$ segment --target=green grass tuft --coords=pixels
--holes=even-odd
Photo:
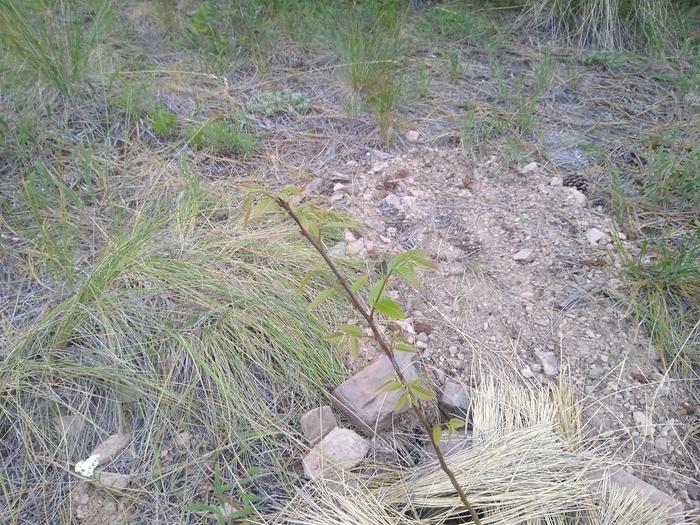
[[[149,112],[149,120],[154,133],[161,138],[169,137],[173,132],[176,126],[177,120],[177,114],[168,110],[168,109],[161,105],[156,105]]]
[[[665,363],[671,365],[687,374],[700,369],[700,333],[698,325],[700,318],[700,224],[694,232],[672,244],[658,244],[652,248],[647,242],[643,243],[639,254],[635,256],[629,253],[618,243],[618,252],[622,255],[624,264],[623,277],[629,288],[628,296],[618,296],[629,306],[648,329]]]
[[[195,148],[205,149],[213,153],[228,154],[236,153],[245,155],[253,153],[258,142],[257,137],[249,131],[246,124],[242,121],[230,122],[225,119],[221,118],[216,120],[198,125],[189,126],[185,131],[188,136],[190,141]]]
[[[392,142],[396,130],[397,112],[403,89],[403,75],[402,64],[404,49],[406,43],[400,32],[401,22],[401,11],[397,9],[380,11],[376,18],[368,19],[357,9],[353,9],[345,15],[344,20],[334,30],[332,36],[340,61],[341,73],[346,83],[351,90],[363,96],[375,117],[382,140],[386,143]],[[352,93],[349,98],[354,101]]]
[[[90,72],[90,57],[109,26],[112,15],[110,2],[106,0],[84,3],[74,0],[56,3],[45,0],[0,0],[0,39],[7,53],[22,66],[26,66],[42,80],[49,83],[61,93],[68,94],[84,84]]]

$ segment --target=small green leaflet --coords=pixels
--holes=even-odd
[[[408,390],[405,390],[401,395],[398,400],[395,406],[395,411],[400,412],[411,400],[410,394]]]
[[[441,425],[435,425],[432,430],[432,433],[433,441],[439,445],[442,437],[442,430],[440,426]]]
[[[402,342],[396,342],[393,346],[394,350],[404,352],[414,353],[418,351],[417,350],[416,348],[406,343]]]
[[[415,288],[422,288],[422,283],[420,279],[410,266],[406,264],[398,264],[393,270],[393,274],[407,282],[411,286]]]
[[[368,276],[364,275],[359,278],[351,284],[350,288],[353,293],[357,293],[361,288],[365,286],[369,280]]]
[[[328,334],[323,337],[325,341],[337,343],[341,343],[344,338],[344,334],[338,331],[336,331]]]
[[[342,325],[337,329],[343,333],[353,337],[361,337],[364,335],[360,326],[354,325]]]
[[[398,255],[390,260],[388,264],[389,271],[393,270],[400,264],[406,264],[412,268],[418,267],[430,270],[436,270],[437,266],[430,260],[427,249],[415,249],[413,250],[409,250]]]
[[[305,275],[304,277],[297,288],[297,293],[301,294],[310,281],[313,276],[314,272],[313,270],[309,270]]]
[[[359,339],[356,337],[349,337],[348,339],[348,343],[350,351],[351,358],[354,360],[358,359],[359,355]]]
[[[408,383],[408,389],[412,395],[419,399],[427,401],[434,399],[434,394],[423,386],[420,382],[420,378],[417,378]]]
[[[311,237],[318,239],[320,236],[320,227],[318,223],[314,220],[306,216],[302,216],[300,219],[302,227],[308,232]]]
[[[466,423],[462,420],[458,418],[451,418],[448,422],[446,426],[448,430],[448,436],[452,437],[452,434],[460,428],[464,427]]]
[[[401,320],[405,318],[405,314],[399,305],[394,301],[388,297],[384,297],[378,301],[374,304],[374,309],[394,319]]]
[[[308,307],[309,310],[313,310],[318,307],[321,303],[330,297],[335,293],[334,289],[327,288],[322,290],[309,304]]]
[[[371,306],[374,306],[381,297],[385,289],[386,283],[386,279],[383,278],[378,281],[374,283],[370,289],[369,296],[369,302]]]
[[[280,191],[278,195],[285,200],[298,195],[302,195],[304,191],[302,188],[292,185],[287,185]]]
[[[382,390],[389,392],[398,390],[402,388],[402,384],[397,380],[390,380],[388,381],[381,386]]]

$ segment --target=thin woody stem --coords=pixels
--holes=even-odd
[[[373,311],[368,312],[356,294],[352,291],[351,286],[333,262],[323,246],[318,239],[314,238],[304,226],[298,216],[287,201],[278,197],[274,197],[276,202],[297,225],[302,235],[317,251],[336,278],[353,307],[365,320],[372,331],[375,340],[389,360],[399,381],[407,392],[409,385],[396,359],[393,349],[380,330],[374,319]],[[422,427],[428,436],[438,459],[441,468],[446,474],[457,493],[462,503],[469,513],[475,525],[481,525],[481,521],[462,488],[454,473],[447,464],[439,443],[435,440],[428,420],[418,402],[411,397],[411,407]]]

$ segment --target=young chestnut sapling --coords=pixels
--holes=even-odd
[[[409,404],[430,441],[442,470],[446,474],[475,525],[482,525],[479,517],[446,461],[440,446],[442,431],[440,426],[431,427],[421,406],[420,401],[435,401],[435,396],[419,377],[408,382],[396,360],[395,351],[416,352],[414,348],[397,336],[387,337],[380,328],[378,314],[395,319],[402,319],[406,316],[400,306],[386,294],[391,281],[397,277],[415,288],[422,286],[416,270],[432,270],[437,269],[425,250],[409,250],[389,260],[385,273],[370,285],[368,276],[363,276],[351,283],[341,272],[328,253],[323,243],[322,232],[327,229],[348,226],[336,213],[302,202],[302,189],[288,186],[276,194],[256,187],[250,190],[243,202],[245,222],[278,211],[284,212],[297,226],[301,234],[319,254],[335,278],[338,286],[322,290],[309,306],[315,307],[325,300],[337,294],[344,295],[370,328],[372,335],[366,336],[359,325],[343,325],[326,336],[327,340],[348,344],[351,354],[357,355],[360,339],[372,339],[389,360],[397,378],[387,382],[383,387],[388,391],[402,390],[397,409]],[[464,424],[457,419],[449,421],[446,428],[450,434]],[[311,279],[313,272],[309,272],[304,280],[304,285]],[[361,291],[369,285],[369,289],[365,296]]]

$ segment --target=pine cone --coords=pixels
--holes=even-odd
[[[580,173],[570,173],[564,177],[563,182],[563,186],[572,187],[584,193],[585,193],[588,187],[588,182],[586,177]]]

